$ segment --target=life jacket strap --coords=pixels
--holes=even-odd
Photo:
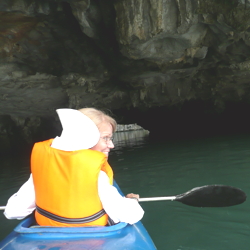
[[[74,224],[79,224],[88,223],[96,220],[100,218],[104,215],[106,214],[105,210],[103,209],[96,213],[90,216],[81,218],[68,218],[59,216],[45,210],[36,205],[36,211],[40,214],[50,219],[61,223]]]
[[[108,215],[108,221],[107,226],[110,226],[118,224],[116,223],[115,223]]]

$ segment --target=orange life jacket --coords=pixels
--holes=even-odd
[[[111,185],[113,182],[113,172],[107,161],[107,157],[101,152],[89,149],[73,151],[69,152],[56,149],[50,147],[53,139],[36,143],[33,148],[31,156],[31,167],[34,183],[37,209],[35,213],[36,220],[39,225],[46,226],[72,227],[89,226],[103,226],[107,224],[108,217],[106,213],[96,220],[94,216],[102,211],[102,205],[98,195],[98,177],[101,169],[108,175]],[[79,219],[89,217],[93,215],[94,221],[88,222]],[[43,211],[56,216],[52,219],[39,211]],[[56,217],[64,218],[63,222]]]

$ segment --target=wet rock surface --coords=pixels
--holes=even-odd
[[[138,114],[146,117],[138,119],[144,122],[151,109],[159,107],[169,108],[174,107],[182,108],[186,103],[196,101],[210,104],[202,111],[223,113],[229,103],[241,103],[249,105],[250,95],[249,79],[250,75],[250,1],[205,1],[186,0],[182,1],[152,0],[109,0],[105,1],[95,0],[47,0],[43,1],[33,0],[5,0],[0,2],[0,133],[3,146],[9,141],[14,127],[23,131],[28,124],[31,132],[43,125],[42,120],[50,119],[56,122],[55,109],[64,107],[77,108],[92,106],[112,111],[121,122],[126,122],[125,112],[130,123],[128,110],[139,110]],[[27,142],[31,137],[21,133]],[[134,119],[131,123],[138,122]]]

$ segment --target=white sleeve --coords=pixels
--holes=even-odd
[[[105,172],[101,171],[100,172],[98,182],[98,193],[104,209],[111,219],[116,223],[121,222],[125,222],[131,224],[133,224],[141,220],[144,214],[144,211],[136,200],[128,198],[121,196],[117,189],[109,183],[109,179]]]
[[[26,217],[28,215],[32,213],[35,208],[35,194],[32,174],[31,174],[27,182],[24,183],[18,191],[18,192],[14,194],[10,197],[8,201],[5,209],[4,214],[7,219],[22,219]]]

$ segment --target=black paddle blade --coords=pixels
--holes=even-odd
[[[197,207],[223,207],[237,205],[243,203],[246,199],[246,194],[241,190],[237,188],[229,186],[221,185],[208,185],[206,186],[198,187],[191,190],[183,194],[177,195],[175,200],[183,203],[184,204]]]

